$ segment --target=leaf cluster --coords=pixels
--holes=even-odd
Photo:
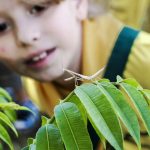
[[[117,81],[112,83],[108,80],[104,79],[90,83],[87,83],[76,87],[74,91],[69,94],[65,99],[60,101],[60,104],[55,107],[54,111],[54,115],[51,119],[44,117],[42,119],[42,127],[37,131],[35,139],[28,139],[28,146],[21,150],[57,150],[64,150],[62,149],[71,150],[92,150],[93,146],[87,128],[87,120],[89,120],[100,139],[105,149],[106,147],[106,141],[110,143],[116,150],[123,150],[123,129],[122,124],[124,125],[135,142],[139,150],[141,149],[140,132],[140,127],[138,119],[138,115],[140,117],[149,135],[150,135],[150,117],[150,109],[149,105],[150,99],[150,91],[144,89],[140,86],[138,82],[133,79],[125,79],[125,80],[118,76]]]
[[[14,110],[25,110],[30,111],[29,109],[24,107],[20,106],[12,101],[12,99],[8,93],[2,88],[0,88],[0,140],[8,145],[8,146],[10,150],[14,150],[13,144],[9,134],[7,130],[10,128],[17,137],[18,137],[18,134],[13,124],[13,123],[16,119],[16,111]],[[0,145],[0,150],[3,149],[2,146],[1,142]]]

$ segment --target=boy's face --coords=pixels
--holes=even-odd
[[[45,0],[48,2],[40,2],[43,0],[32,0],[34,3],[27,3],[32,1],[24,0],[25,1],[17,0],[0,0],[0,60],[18,73],[38,79],[38,80],[49,81],[53,80],[59,77],[63,74],[62,68],[67,68],[72,70],[75,68],[75,64],[79,62],[82,45],[82,32],[81,21],[85,19],[87,10],[86,9],[86,0],[64,0],[58,4],[54,3],[49,0]]]

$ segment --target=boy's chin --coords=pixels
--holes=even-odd
[[[62,77],[60,76],[63,76],[62,72],[58,74],[45,74],[31,75],[30,77],[41,82],[48,82],[55,81],[60,78]]]

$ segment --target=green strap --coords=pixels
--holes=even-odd
[[[116,76],[118,75],[122,76],[128,59],[128,57],[130,53],[133,43],[139,32],[139,31],[133,29],[128,27],[124,27],[120,33],[117,40],[112,52],[112,53],[109,59],[104,76],[104,78],[106,78],[110,80],[111,81],[116,81]]]

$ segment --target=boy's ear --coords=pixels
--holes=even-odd
[[[88,10],[88,0],[77,0],[77,1],[76,5],[77,3],[76,8],[77,12],[76,15],[77,13],[77,18],[81,20],[83,20],[87,18]]]

